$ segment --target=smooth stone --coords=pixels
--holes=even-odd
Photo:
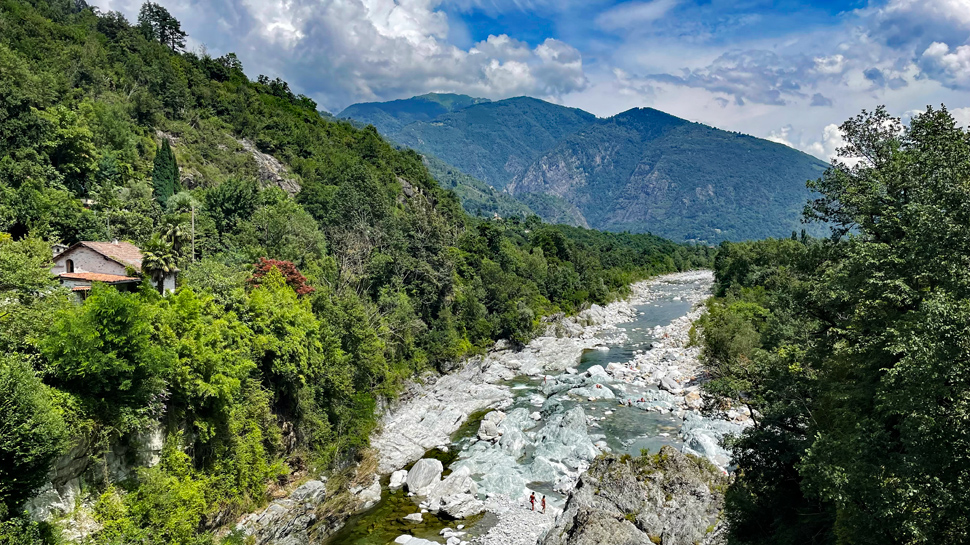
[[[404,516],[403,519],[409,522],[417,523],[421,523],[423,521],[423,517],[421,513],[415,513]]]
[[[403,469],[393,472],[390,478],[389,489],[395,490],[403,487],[406,482],[408,471]]]

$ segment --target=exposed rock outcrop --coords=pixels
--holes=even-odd
[[[286,166],[273,156],[259,151],[253,143],[246,139],[237,140],[242,149],[251,154],[257,165],[259,180],[262,187],[277,186],[292,196],[299,192],[301,188],[299,183],[295,177],[290,174]]]
[[[326,485],[324,481],[312,480],[297,488],[288,498],[275,501],[262,512],[248,515],[240,521],[236,528],[248,536],[252,536],[256,545],[304,545],[310,543],[309,530],[317,520],[316,507],[326,499]]]
[[[723,506],[723,494],[730,480],[722,471],[703,459],[679,452],[671,447],[663,447],[658,455],[635,458],[606,456],[597,459],[583,476],[569,497],[564,511],[542,541],[542,545],[620,545],[661,543],[668,545],[712,544],[717,542],[719,519]]]

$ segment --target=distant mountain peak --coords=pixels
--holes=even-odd
[[[526,96],[490,101],[458,95],[431,94],[400,101],[351,107],[354,119],[374,124],[386,137],[436,157],[499,190],[506,190],[546,218],[613,231],[651,232],[678,240],[710,242],[788,235],[794,229],[801,229],[800,212],[811,195],[804,182],[819,177],[827,165],[807,154],[769,141],[692,122],[650,107],[633,108],[607,118]]]

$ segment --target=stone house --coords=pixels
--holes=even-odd
[[[113,285],[124,291],[135,291],[142,280],[142,253],[138,247],[130,243],[117,241],[105,242],[83,241],[75,244],[55,255],[52,273],[58,277],[62,285],[69,287],[84,299],[96,281]],[[172,272],[164,277],[161,288],[164,293],[175,291],[176,273]]]

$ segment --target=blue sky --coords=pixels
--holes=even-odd
[[[496,99],[525,94],[609,116],[633,107],[654,107],[688,119],[779,141],[826,159],[832,156],[841,141],[837,125],[861,110],[883,104],[904,119],[929,104],[946,104],[963,124],[970,120],[970,0],[883,0],[806,2],[795,0],[209,0],[162,0],[190,33],[190,46],[218,55],[232,50],[240,56],[248,73],[282,77],[330,111],[339,111],[353,102],[397,99],[433,91],[462,93]],[[103,0],[101,8],[119,10],[134,19],[141,0]]]

